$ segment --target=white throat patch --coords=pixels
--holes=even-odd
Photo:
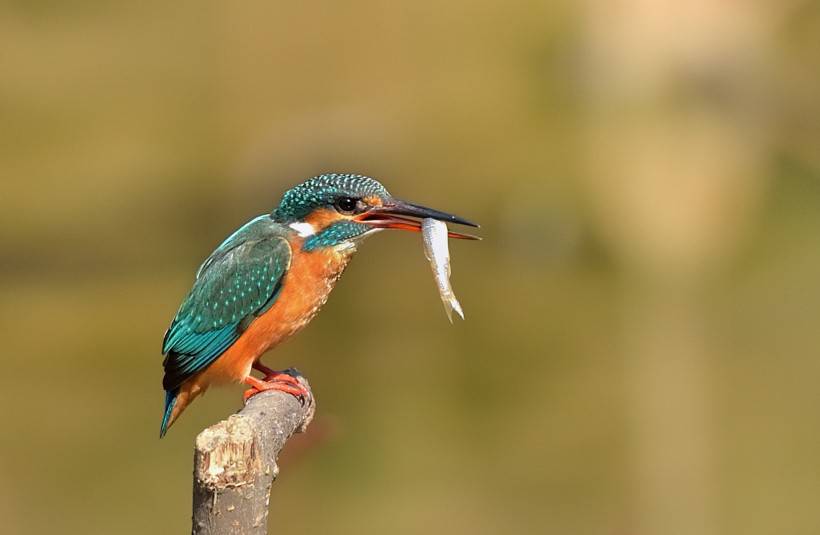
[[[290,228],[297,232],[298,235],[303,238],[315,235],[316,231],[315,227],[311,224],[306,222],[296,222],[289,224]]]

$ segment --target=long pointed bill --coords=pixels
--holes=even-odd
[[[421,232],[421,219],[432,218],[447,223],[464,225],[478,228],[478,225],[460,217],[433,209],[399,200],[393,199],[381,207],[375,208],[356,218],[357,221],[371,225],[376,228],[398,229],[417,232]],[[450,238],[474,240],[481,240],[477,236],[455,232],[447,232]]]

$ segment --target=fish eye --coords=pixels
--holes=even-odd
[[[357,210],[358,206],[358,200],[354,198],[350,197],[342,197],[337,199],[335,203],[335,207],[337,211],[343,214],[353,214]]]

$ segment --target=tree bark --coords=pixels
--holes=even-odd
[[[294,369],[285,371],[299,380],[310,394],[303,403],[290,394],[277,391],[268,391],[253,396],[239,412],[201,432],[196,439],[194,465],[192,534],[197,535],[266,534],[271,485],[278,474],[277,458],[289,437],[296,432],[303,432],[312,419],[315,411],[315,403],[307,380]]]

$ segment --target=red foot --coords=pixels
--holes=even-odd
[[[295,397],[303,404],[309,395],[307,391],[297,379],[285,373],[268,370],[271,372],[262,380],[252,376],[248,376],[244,382],[252,387],[244,392],[243,398],[246,403],[251,397],[262,392],[272,390],[276,390],[291,394]]]
[[[265,374],[263,381],[268,382],[282,382],[293,386],[300,389],[303,389],[302,385],[295,377],[284,371],[277,371],[270,368],[261,363],[261,361],[257,361],[252,364],[253,369],[257,370]]]

